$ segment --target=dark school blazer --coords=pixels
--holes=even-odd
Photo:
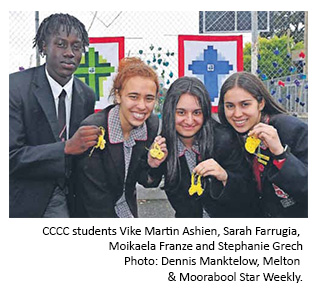
[[[175,211],[175,217],[180,218],[202,217],[204,208],[210,217],[256,217],[256,200],[253,193],[248,190],[250,175],[249,167],[245,163],[243,154],[238,141],[237,137],[233,131],[213,120],[214,136],[214,153],[212,158],[218,162],[228,173],[228,181],[224,188],[222,183],[212,176],[209,176],[202,179],[205,192],[200,197],[196,194],[190,196],[188,192],[191,182],[191,175],[184,155],[179,157],[180,165],[180,179],[177,184],[170,187],[166,184],[164,189],[169,200]],[[166,175],[166,163],[164,162],[159,169],[154,169],[149,172],[154,179],[159,181],[159,177],[162,174]],[[197,165],[200,161],[201,160],[197,160]]]
[[[123,143],[113,144],[109,143],[108,124],[108,113],[115,105],[111,105],[103,110],[88,117],[82,124],[102,126],[106,129],[105,137],[106,143],[104,151],[96,148],[90,158],[89,151],[82,155],[77,162],[77,177],[75,202],[74,217],[117,217],[114,208],[117,201],[123,193],[123,189],[125,185],[125,194],[126,200],[134,217],[137,217],[136,184],[138,182],[146,187],[153,187],[153,184],[148,182],[148,177],[147,152],[146,148],[149,148],[153,142],[157,134],[159,124],[159,120],[157,116],[153,114],[146,120],[147,128],[147,141],[135,141],[136,143],[132,150],[132,154],[126,180],[124,186],[125,169],[125,165],[123,149]]]
[[[308,217],[308,125],[299,119],[295,117],[283,114],[271,115],[269,124],[276,128],[281,142],[283,146],[287,145],[288,148],[281,158],[287,158],[280,170],[273,164],[274,157],[270,151],[261,149],[261,153],[270,157],[271,159],[266,166],[260,166],[261,172],[262,193],[256,193],[259,198],[260,209],[262,217]],[[280,188],[276,192],[273,184]]]
[[[9,194],[9,217],[42,217],[51,196],[57,184],[57,180],[70,178],[72,171],[72,159],[64,154],[65,143],[60,141],[58,137],[58,124],[53,96],[45,72],[45,65],[12,74],[9,77]],[[75,133],[83,119],[94,112],[95,95],[92,89],[78,79],[74,78],[70,125],[70,138]]]

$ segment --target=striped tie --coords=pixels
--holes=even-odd
[[[62,140],[60,141],[65,141],[66,139],[66,112],[65,101],[66,91],[64,90],[63,89],[59,96],[58,111],[58,116],[59,134],[59,138]]]

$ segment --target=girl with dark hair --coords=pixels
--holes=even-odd
[[[148,179],[148,167],[146,159],[146,148],[150,147],[157,135],[159,122],[157,116],[152,113],[156,102],[159,86],[157,74],[151,68],[138,58],[125,58],[120,61],[117,75],[114,80],[111,93],[114,98],[114,103],[103,110],[90,116],[81,123],[85,125],[94,125],[100,127],[104,134],[104,141],[102,147],[94,148],[87,152],[79,159],[77,167],[77,194],[75,202],[76,208],[75,216],[80,217],[137,217],[136,184],[138,182],[146,187],[152,186]],[[165,144],[161,146],[162,152],[166,152]],[[151,161],[149,165],[154,166],[157,162]]]
[[[222,123],[228,125],[236,131],[244,149],[247,149],[246,156],[249,163],[252,167],[256,183],[257,195],[263,217],[307,217],[308,173],[308,131],[307,124],[295,117],[288,115],[284,109],[277,105],[263,84],[255,75],[245,72],[240,72],[232,75],[225,81],[221,89],[219,104],[219,118]],[[254,148],[250,149],[249,140],[254,140],[258,143]]]
[[[241,152],[236,139],[236,135],[229,129],[222,126],[211,117],[211,102],[209,94],[204,85],[199,79],[191,77],[182,77],[172,84],[167,93],[163,108],[163,115],[162,136],[167,144],[168,154],[167,158],[158,169],[153,169],[150,174],[153,178],[160,173],[164,173],[165,179],[164,189],[172,206],[176,212],[175,217],[202,217],[207,214],[211,217],[254,217],[254,209],[251,204],[252,200],[245,188],[245,181],[242,175],[244,172],[241,165]],[[201,183],[202,190],[196,193],[188,191],[192,183],[193,173],[201,177],[193,183]]]

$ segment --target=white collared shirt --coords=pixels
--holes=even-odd
[[[71,108],[72,97],[73,81],[74,79],[73,74],[69,82],[64,86],[63,87],[50,76],[46,67],[46,75],[49,82],[54,99],[57,117],[58,117],[58,110],[59,96],[63,89],[66,91],[65,106],[66,104],[66,122],[67,136],[67,140],[69,137],[69,128],[70,124]]]

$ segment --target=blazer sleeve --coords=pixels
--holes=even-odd
[[[152,168],[148,165],[147,158],[148,152],[140,161],[140,167],[141,171],[137,182],[146,188],[154,188],[158,187],[162,179],[164,172],[166,162],[165,161],[157,168]]]
[[[267,173],[269,181],[275,184],[286,192],[294,197],[296,201],[303,201],[307,199],[308,187],[308,128],[306,124],[294,117],[282,115],[284,116],[278,116],[274,125],[277,129],[281,141],[283,145],[287,145],[289,149],[284,155],[285,161],[280,170],[273,163]]]
[[[222,183],[212,176],[205,178],[205,189],[208,194],[204,200],[204,206],[210,217],[253,217],[255,212],[255,203],[254,192],[250,187],[251,172],[249,167],[245,161],[244,155],[236,136],[234,135],[226,128],[221,131],[216,131],[215,140],[215,155],[214,159],[225,169],[228,175],[228,177],[225,187]]]
[[[50,177],[51,178],[60,178],[65,176],[65,165],[64,142],[59,142],[37,145],[29,145],[32,141],[27,142],[26,125],[24,121],[24,106],[21,95],[22,94],[18,84],[12,79],[10,79],[9,100],[9,161],[10,175],[26,178],[34,178],[38,179]]]
[[[211,197],[214,199],[226,200],[243,199],[243,194],[247,193],[248,189],[249,182],[250,176],[250,170],[245,161],[244,155],[237,138],[233,133],[226,128],[221,130],[216,131],[215,154],[214,159],[224,168],[228,175],[228,178],[225,186],[223,186],[221,182],[212,177],[212,183],[216,185],[211,188]]]

